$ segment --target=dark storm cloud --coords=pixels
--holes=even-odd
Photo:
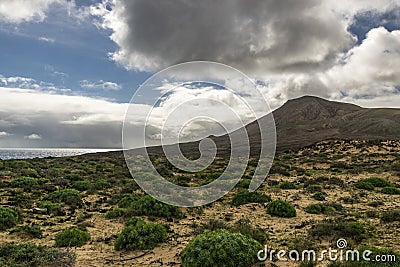
[[[149,1],[145,0],[123,0],[115,1],[112,12],[101,11],[100,6],[92,12],[103,15],[103,26],[110,28],[115,32],[111,37],[121,48],[113,55],[114,59],[129,68],[152,71],[180,62],[194,60],[206,60],[217,61],[254,72],[277,71],[305,71],[323,67],[332,62],[336,54],[353,44],[353,38],[345,29],[343,24],[330,9],[317,0],[222,0],[218,1],[208,0],[199,1],[179,0]]]

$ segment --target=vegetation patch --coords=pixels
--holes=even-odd
[[[383,188],[382,188],[381,192],[385,194],[394,195],[400,195],[400,190],[398,188],[392,187],[385,187]]]
[[[296,189],[296,185],[290,182],[282,182],[279,186],[279,188],[284,189]]]
[[[2,231],[13,227],[16,226],[19,220],[19,216],[17,212],[14,210],[6,207],[0,206],[0,231]]]
[[[381,220],[384,222],[388,223],[398,221],[400,221],[400,210],[390,210],[392,211],[387,211],[382,214]]]
[[[295,217],[296,215],[296,211],[294,207],[289,203],[285,201],[281,200],[275,200],[271,202],[270,202],[267,208],[267,213],[273,216],[278,217],[288,218]]]
[[[237,206],[243,205],[249,203],[263,203],[270,202],[271,198],[267,195],[254,191],[255,192],[251,192],[247,190],[241,190],[233,197],[232,201],[232,205]]]
[[[308,205],[305,209],[306,212],[312,214],[327,214],[332,210],[331,207],[327,206],[326,206],[323,204],[318,203],[316,204],[312,204]]]
[[[365,181],[359,181],[355,183],[354,186],[358,189],[366,190],[370,191],[374,190],[374,185],[372,183]]]
[[[27,243],[19,244],[11,243],[7,243],[0,246],[0,266],[7,266],[30,267],[55,266],[64,267],[70,267],[74,266],[76,256],[73,252],[61,250],[59,249],[49,248],[45,246],[38,246],[34,244]]]
[[[144,222],[143,220],[139,219],[135,219],[127,222],[127,224],[119,235],[115,241],[114,246],[117,251],[122,250],[137,250],[152,249],[160,243],[164,242],[167,237],[167,233],[166,229],[163,225]]]
[[[352,239],[357,242],[359,242],[368,237],[367,231],[363,224],[355,221],[333,220],[326,220],[317,224],[309,230],[310,236],[317,237],[324,237],[336,239],[343,238],[348,238]]]
[[[72,207],[81,207],[83,203],[82,201],[80,192],[74,189],[61,189],[63,190],[58,190],[47,195],[44,200],[47,200],[66,204]]]
[[[239,233],[235,233],[225,230],[220,230],[216,231],[207,232],[198,236],[191,241],[189,243],[182,252],[181,257],[183,267],[212,267],[216,266],[223,267],[246,267],[251,266],[257,262],[257,252],[263,247],[257,241],[249,237]]]
[[[76,228],[69,228],[56,235],[56,239],[55,245],[58,247],[80,247],[87,243],[90,239],[90,235],[86,232]]]

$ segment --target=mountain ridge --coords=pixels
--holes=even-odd
[[[276,149],[278,153],[290,150],[296,150],[311,145],[320,141],[336,139],[341,140],[400,140],[400,109],[388,108],[365,108],[349,103],[333,101],[314,96],[302,96],[288,101],[280,107],[272,112],[275,121],[277,142]],[[268,120],[266,116],[252,122],[245,126],[247,132],[249,137],[251,155],[255,156],[259,155],[261,146],[261,138],[258,122],[264,119]],[[214,136],[210,137],[214,140],[218,149],[217,155],[222,156],[230,155],[230,142],[228,134],[219,137]],[[180,146],[183,154],[187,156],[199,156],[198,146],[200,141],[195,142],[181,143]],[[162,153],[162,147],[147,147],[148,152],[152,154],[157,154]]]

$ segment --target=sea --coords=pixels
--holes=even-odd
[[[31,148],[27,149],[23,148],[0,148],[0,159],[4,160],[11,159],[28,159],[37,158],[56,157],[60,157],[73,156],[91,153],[105,152],[110,151],[115,151],[118,149],[85,149],[63,148],[48,148],[44,149],[40,148]]]

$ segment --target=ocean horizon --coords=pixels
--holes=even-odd
[[[61,157],[74,156],[92,153],[104,152],[121,150],[123,149],[101,149],[79,148],[0,148],[0,160],[15,159],[31,159],[36,158],[57,157]]]

